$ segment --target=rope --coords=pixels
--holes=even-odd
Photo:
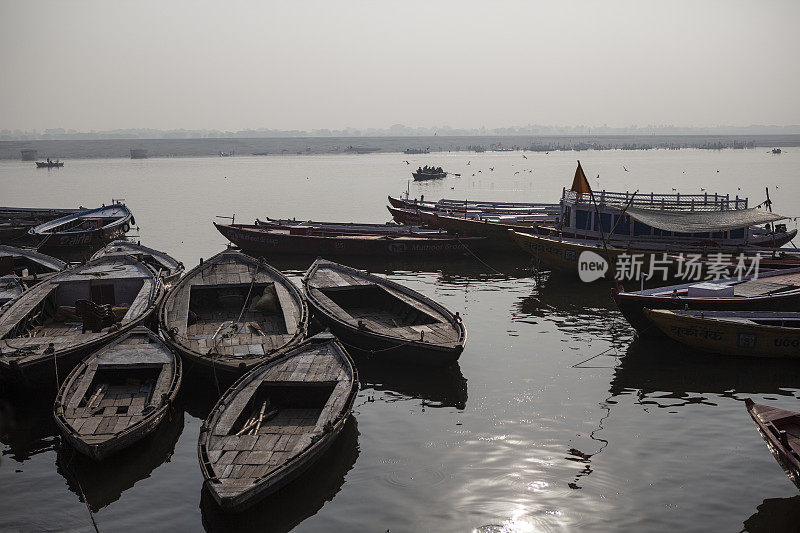
[[[70,465],[75,457],[75,451],[70,446],[71,454],[70,458],[64,465],[65,469],[71,473],[80,493],[80,496],[88,512],[93,526],[96,533],[100,533],[99,528],[94,518],[93,513],[90,507],[79,479],[77,473]],[[59,436],[59,441],[62,448],[65,448],[62,437]]]
[[[456,235],[457,241],[463,246],[466,251],[482,264],[488,268],[496,273],[505,277],[510,277],[505,273],[500,271],[488,264],[475,254],[467,245],[463,243],[458,235]]]

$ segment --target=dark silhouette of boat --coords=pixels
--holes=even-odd
[[[60,160],[53,161],[49,158],[45,161],[36,161],[37,168],[59,168],[64,166],[64,162],[58,161]]]

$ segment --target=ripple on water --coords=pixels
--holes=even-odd
[[[407,465],[402,469],[398,469],[392,470],[384,474],[383,478],[389,485],[403,488],[420,487],[430,487],[439,485],[445,482],[449,477],[441,465]]]

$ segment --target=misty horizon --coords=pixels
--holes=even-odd
[[[455,124],[454,129],[471,130],[525,124],[591,125],[624,128],[632,124],[676,124],[680,128],[707,128],[722,124],[787,126],[800,124],[800,109],[792,104],[800,78],[800,68],[790,57],[800,46],[794,22],[800,19],[800,4],[788,1],[771,3],[681,2],[646,4],[631,1],[550,3],[412,2],[392,4],[300,2],[284,4],[237,2],[224,6],[203,2],[45,2],[2,2],[0,22],[4,78],[0,91],[0,129],[26,131],[59,128],[81,132],[143,129],[235,132],[262,129],[303,132],[384,129],[395,123],[427,128],[440,124]]]

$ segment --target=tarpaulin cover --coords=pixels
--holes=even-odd
[[[782,215],[755,208],[732,210],[710,211],[678,211],[656,210],[633,207],[629,207],[624,211],[634,219],[648,225],[665,231],[689,233],[711,232],[742,228],[769,223],[788,218]]]

